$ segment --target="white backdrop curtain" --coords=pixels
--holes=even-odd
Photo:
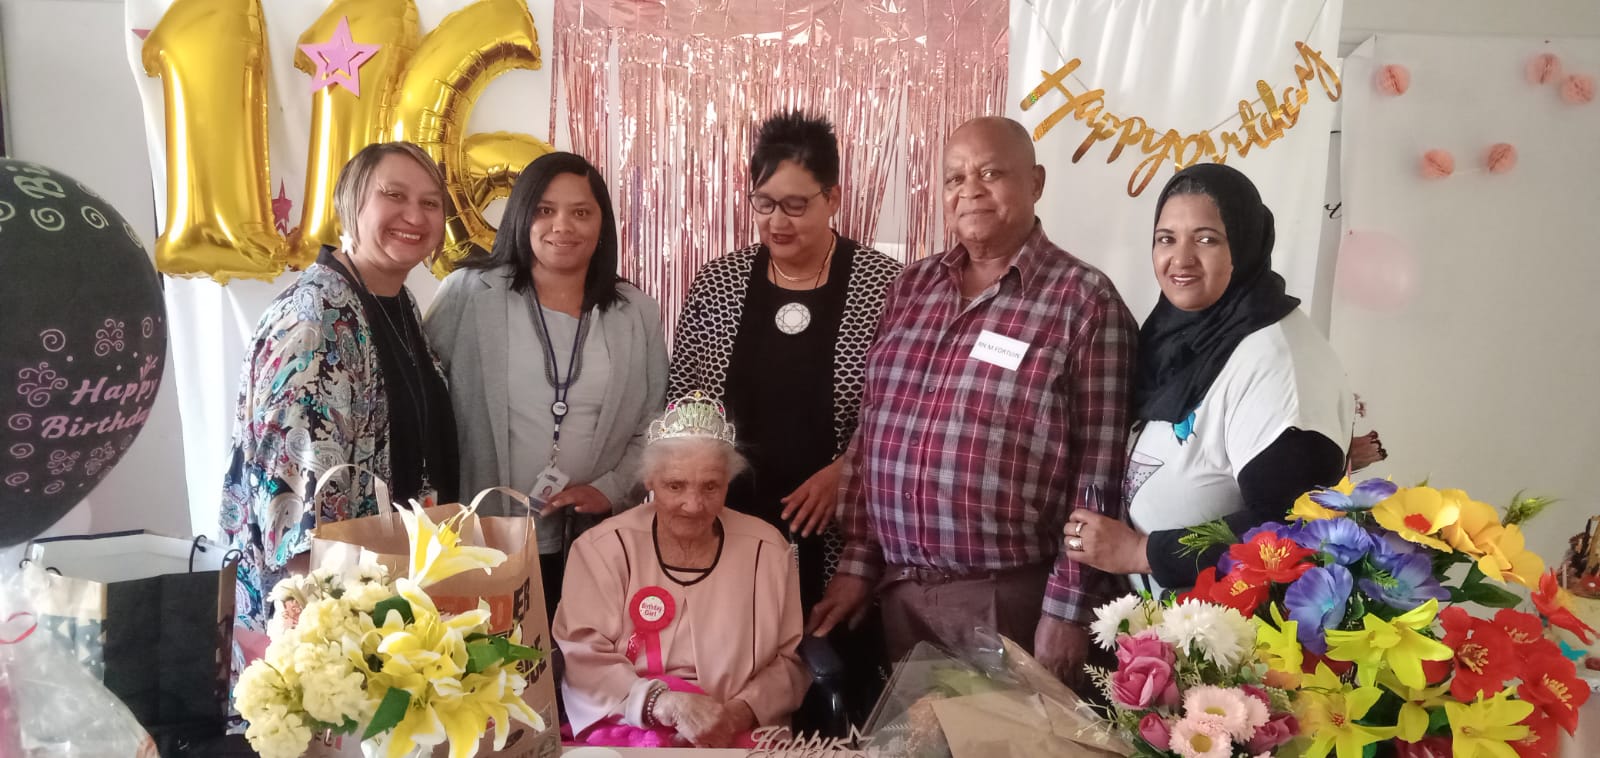
[[[1567,74],[1600,74],[1600,39],[1380,36],[1368,41],[1347,59],[1342,181],[1346,232],[1389,234],[1397,242],[1373,261],[1341,256],[1331,327],[1331,338],[1392,457],[1383,471],[1406,483],[1428,478],[1437,486],[1465,489],[1477,499],[1501,506],[1519,489],[1563,499],[1529,527],[1529,547],[1554,565],[1600,503],[1590,476],[1600,453],[1600,405],[1592,400],[1600,381],[1600,324],[1591,306],[1600,284],[1600,257],[1594,256],[1596,176],[1600,171],[1600,104],[1568,104],[1559,95],[1560,78],[1541,86],[1527,82],[1524,67],[1536,54],[1554,53]],[[1381,66],[1405,66],[1412,86],[1400,97],[1382,95],[1371,84]],[[1423,153],[1437,148],[1454,154],[1455,173],[1446,179],[1425,180],[1419,169]],[[1519,156],[1513,170],[1499,175],[1485,169],[1485,153],[1493,143],[1511,143]],[[1389,290],[1375,299],[1377,284]]]
[[[1185,135],[1211,129],[1220,150],[1222,132],[1239,129],[1239,101],[1257,100],[1257,80],[1265,80],[1277,94],[1296,83],[1297,41],[1305,42],[1335,67],[1343,0],[1014,0],[1011,4],[1009,114],[1033,130],[1068,99],[1058,92],[1047,92],[1025,112],[1021,102],[1045,77],[1076,57],[1082,63],[1064,83],[1075,94],[1102,88],[1105,111],[1124,117],[1138,116],[1158,130],[1174,129]],[[1137,318],[1143,319],[1159,295],[1148,261],[1156,195],[1175,169],[1168,160],[1138,197],[1128,195],[1129,178],[1144,156],[1137,147],[1125,148],[1116,160],[1106,163],[1116,140],[1092,146],[1076,164],[1071,160],[1091,128],[1069,116],[1036,140],[1036,149],[1048,175],[1040,215],[1051,240],[1110,275]],[[1315,283],[1329,140],[1337,110],[1315,80],[1296,124],[1269,146],[1226,160],[1252,179],[1278,220],[1274,266],[1288,281],[1290,292],[1306,301],[1309,312]]]

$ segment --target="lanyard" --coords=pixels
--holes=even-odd
[[[561,425],[569,410],[566,399],[581,370],[579,349],[585,340],[589,323],[587,310],[581,312],[564,380],[556,377],[556,354],[542,306],[539,300],[536,286],[529,285],[530,296],[529,305],[533,315],[536,332],[545,356],[545,376],[554,392],[554,400],[550,406],[553,423],[553,435],[550,462],[554,465],[559,448]]]

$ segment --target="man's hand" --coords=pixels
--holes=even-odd
[[[1088,631],[1084,626],[1045,615],[1041,617],[1036,630],[1034,645],[1034,656],[1037,661],[1071,688],[1081,690],[1088,682],[1084,669],[1088,659],[1090,640]]]
[[[550,498],[541,515],[548,515],[560,508],[571,507],[579,513],[595,515],[609,515],[612,511],[612,505],[607,496],[591,485],[583,484],[568,487]]]
[[[785,506],[780,517],[788,522],[791,533],[802,536],[809,536],[826,528],[833,521],[836,514],[843,458],[840,457],[811,476],[791,493],[779,501]]]
[[[825,636],[839,624],[848,621],[849,626],[853,627],[860,623],[865,614],[873,587],[866,579],[848,574],[836,573],[830,582],[824,596],[813,609],[807,632],[819,637]]]

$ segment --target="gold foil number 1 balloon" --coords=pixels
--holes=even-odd
[[[283,270],[288,247],[275,230],[269,198],[266,92],[267,55],[262,8],[257,0],[177,0],[145,40],[141,58],[146,74],[162,78],[165,104],[167,186],[166,222],[154,250],[158,270],[180,276],[210,275],[222,282],[234,276],[270,278]]]
[[[321,244],[338,244],[339,227],[333,208],[333,186],[346,161],[365,145],[387,139],[415,141],[440,163],[455,210],[447,221],[446,252],[433,268],[440,275],[473,244],[490,247],[495,232],[482,215],[493,199],[506,196],[518,172],[550,146],[526,134],[465,135],[470,108],[489,81],[507,70],[541,68],[536,29],[524,0],[480,0],[446,17],[419,45],[417,13],[412,0],[336,0],[300,38],[295,65],[314,79],[311,133],[300,224],[291,243],[277,234],[272,213],[266,117],[268,58],[260,0],[175,0],[143,45],[142,58],[147,75],[162,77],[167,131],[168,207],[164,231],[156,245],[156,265],[164,273],[183,276],[209,275],[222,282],[237,276],[271,279],[289,265],[308,266]],[[314,59],[326,49],[349,51],[355,47],[363,52],[358,65],[348,55]]]

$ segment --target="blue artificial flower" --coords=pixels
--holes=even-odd
[[[1450,595],[1434,575],[1431,557],[1427,553],[1391,550],[1384,540],[1378,540],[1383,547],[1372,552],[1373,563],[1378,572],[1374,577],[1359,579],[1360,590],[1369,597],[1403,612],[1409,611],[1432,599],[1442,601],[1448,600]]]
[[[1307,522],[1296,532],[1290,535],[1302,547],[1328,554],[1338,565],[1351,566],[1358,562],[1374,549],[1374,541],[1371,535],[1359,525],[1344,517]]]
[[[1305,649],[1320,655],[1327,652],[1326,631],[1342,622],[1353,585],[1353,575],[1343,566],[1335,565],[1310,569],[1287,588],[1284,603],[1289,612],[1290,619],[1297,622],[1297,638]]]
[[[1348,495],[1335,489],[1322,489],[1310,495],[1312,501],[1326,508],[1341,512],[1368,510],[1394,494],[1398,488],[1393,482],[1384,479],[1373,478],[1364,481],[1356,485]]]
[[[1582,661],[1588,654],[1586,649],[1573,647],[1563,640],[1558,640],[1562,655],[1575,663]]]
[[[1240,538],[1240,543],[1248,543],[1257,535],[1263,533],[1270,533],[1279,538],[1299,541],[1299,534],[1304,530],[1304,525],[1300,522],[1287,523],[1277,522],[1265,522],[1246,531]]]

